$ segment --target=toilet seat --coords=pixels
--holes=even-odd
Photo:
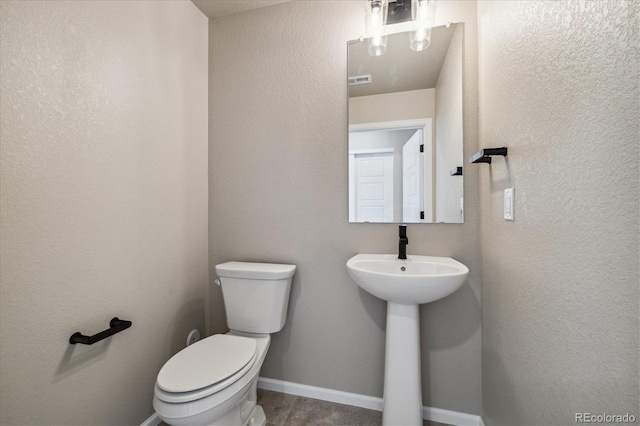
[[[213,394],[229,386],[245,374],[255,364],[258,354],[256,341],[251,338],[226,334],[218,334],[202,340],[184,349],[172,357],[163,367],[158,375],[155,388],[156,397],[166,402],[176,403],[193,401]]]

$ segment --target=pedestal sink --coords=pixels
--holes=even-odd
[[[420,361],[419,304],[428,303],[445,297],[456,291],[466,280],[469,270],[465,265],[451,258],[426,256],[408,255],[406,260],[397,259],[397,255],[385,254],[359,254],[348,260],[347,265],[350,276],[361,288],[375,296],[388,302],[386,333],[383,417],[383,425],[422,425],[422,406]]]

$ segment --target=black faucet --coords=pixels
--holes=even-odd
[[[403,224],[399,226],[399,252],[398,259],[407,259],[406,252],[406,245],[408,245],[409,241],[406,234],[406,230],[407,226]]]

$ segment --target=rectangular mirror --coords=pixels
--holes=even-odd
[[[409,32],[388,35],[386,52],[380,56],[370,56],[367,39],[348,42],[349,186],[349,221],[376,223],[463,223],[463,118],[462,105],[463,23],[432,28],[429,48],[419,52],[409,49]]]

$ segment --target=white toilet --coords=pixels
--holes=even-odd
[[[213,335],[187,347],[172,357],[160,370],[155,385],[153,403],[155,410],[164,422],[173,425],[264,425],[267,421],[262,407],[256,404],[256,388],[259,372],[270,344],[270,334],[280,331],[285,324],[292,278],[297,266],[279,264],[236,262],[215,265],[225,304],[229,333]]]

